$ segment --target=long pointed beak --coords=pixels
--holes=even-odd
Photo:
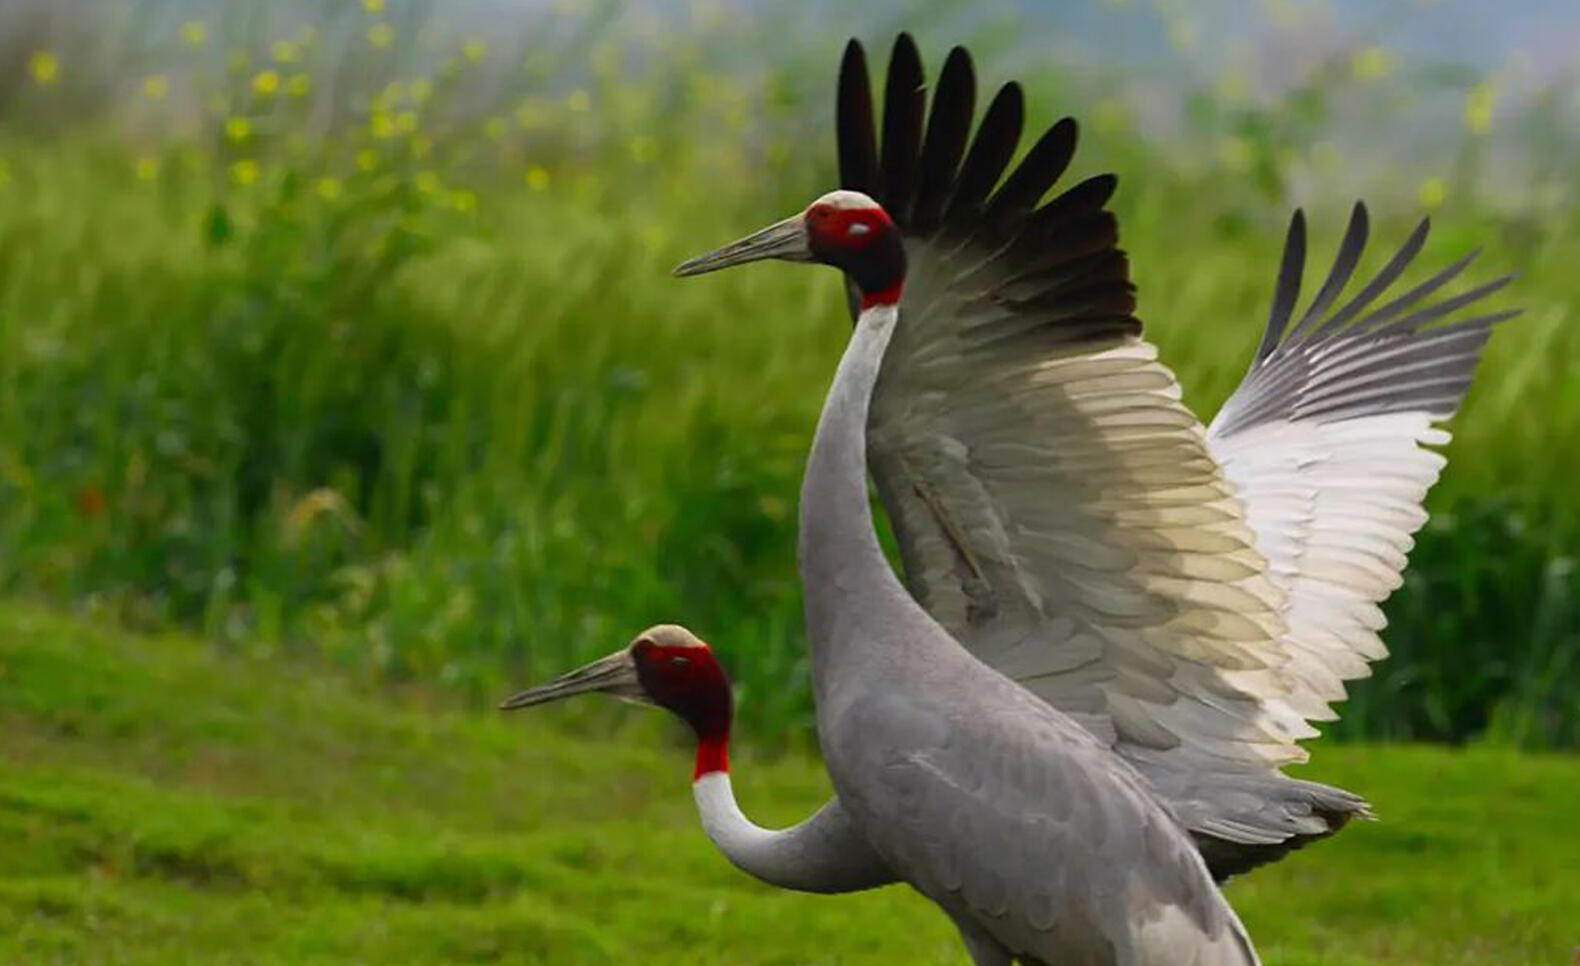
[[[500,710],[513,710],[558,700],[582,693],[603,692],[627,699],[645,702],[646,697],[639,681],[635,664],[628,649],[623,649],[539,686],[522,691],[504,700],[500,705]]]
[[[804,214],[797,214],[711,252],[685,261],[673,270],[674,276],[690,276],[706,273],[748,262],[767,259],[777,259],[793,261],[810,261],[812,256],[807,237]]]

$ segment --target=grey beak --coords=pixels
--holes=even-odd
[[[811,261],[812,255],[808,241],[803,213],[797,214],[716,250],[683,262],[672,271],[675,276],[689,276],[701,274],[756,260],[775,259],[794,261]]]
[[[504,700],[500,705],[500,710],[514,710],[557,700],[584,693],[603,692],[627,699],[645,702],[646,696],[639,681],[635,664],[628,649],[624,648],[608,656],[539,686],[522,691]]]

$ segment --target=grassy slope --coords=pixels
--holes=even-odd
[[[903,888],[854,897],[816,898],[778,893],[751,883],[714,855],[694,824],[685,778],[687,762],[655,717],[626,713],[614,739],[605,734],[616,717],[600,706],[509,719],[457,710],[423,693],[373,695],[293,665],[221,658],[187,638],[139,639],[12,606],[0,610],[0,962],[383,962],[962,963],[946,922]],[[1311,774],[1367,792],[1386,821],[1363,826],[1234,886],[1232,894],[1270,963],[1565,963],[1580,937],[1580,840],[1571,832],[1580,766],[1575,758],[1408,748],[1327,747]],[[816,803],[826,788],[815,761],[796,755],[766,762],[747,752],[738,761],[742,798],[761,821],[788,822]]]

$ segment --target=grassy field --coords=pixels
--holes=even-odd
[[[424,689],[373,692],[341,676],[215,651],[190,637],[140,637],[10,604],[0,611],[0,961],[30,964],[431,962],[757,964],[958,963],[963,960],[946,920],[902,887],[849,897],[804,897],[761,888],[716,856],[695,823],[688,787],[689,756],[659,716],[595,700],[555,713],[508,717],[459,708],[450,694]],[[1569,831],[1580,786],[1580,761],[1542,754],[1357,745],[1319,747],[1309,774],[1366,792],[1382,817],[1230,886],[1229,890],[1270,965],[1565,964],[1580,941],[1580,840]],[[827,786],[814,757],[800,752],[763,756],[748,742],[734,766],[743,803],[759,822],[789,823],[820,803]]]

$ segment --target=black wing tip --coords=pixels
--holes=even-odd
[[[1516,276],[1511,273],[1473,287],[1427,308],[1414,308],[1434,292],[1457,277],[1483,252],[1478,246],[1435,273],[1432,277],[1362,318],[1357,318],[1389,290],[1421,252],[1431,227],[1430,217],[1422,217],[1390,260],[1353,299],[1326,319],[1320,318],[1340,292],[1328,290],[1335,280],[1334,272],[1298,324],[1289,327],[1305,262],[1306,220],[1303,210],[1297,207],[1291,217],[1270,321],[1253,360],[1254,369],[1290,346],[1347,334],[1368,334],[1391,330],[1411,331],[1447,317],[1511,284]],[[1344,280],[1348,281],[1348,272],[1366,244],[1370,217],[1365,201],[1358,200],[1352,205],[1350,219],[1333,268],[1345,267]],[[1495,324],[1522,312],[1516,309],[1470,320]]]
[[[1102,196],[1099,206],[1106,205],[1119,186],[1119,176],[1112,172],[1104,172],[1086,179],[1079,187],[1090,185],[1093,192]]]
[[[1307,218],[1303,208],[1298,207],[1293,210],[1286,234],[1267,323],[1251,364],[1253,369],[1261,365],[1273,355],[1280,344],[1292,318],[1303,282],[1307,243]]]
[[[904,63],[907,67],[914,64],[919,72],[921,68],[921,60],[919,48],[910,32],[902,31],[897,35],[891,51],[891,76],[897,63]]]

